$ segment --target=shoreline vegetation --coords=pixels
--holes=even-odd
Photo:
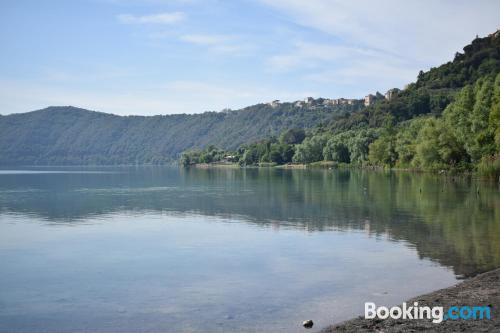
[[[466,171],[453,169],[445,170],[429,170],[413,168],[389,168],[381,166],[354,166],[346,164],[340,164],[330,161],[322,161],[306,164],[292,164],[294,163],[279,165],[272,163],[260,163],[257,165],[253,165],[247,166],[234,163],[221,162],[192,164],[188,166],[182,166],[185,168],[191,167],[203,169],[217,168],[224,169],[232,169],[249,168],[253,169],[260,168],[264,169],[267,168],[294,170],[316,169],[337,170],[352,170],[354,169],[372,171],[391,171],[400,172],[423,173],[432,173],[440,176],[459,177],[471,177],[490,182],[498,182],[500,185],[500,175],[496,178],[484,175],[479,172]]]
[[[432,323],[431,319],[413,320],[393,319],[389,318],[384,320],[380,319],[365,319],[361,316],[323,329],[319,333],[352,332],[415,332],[419,331],[432,332],[487,332],[494,331],[500,327],[500,309],[498,306],[500,303],[500,268],[475,276],[448,288],[438,290],[424,295],[418,296],[405,302],[410,305],[417,301],[420,306],[442,306],[446,312],[449,307],[456,306],[490,306],[491,310],[491,320],[448,320],[438,324]]]
[[[219,161],[206,163],[193,163],[188,165],[180,163],[183,168],[193,167],[202,169],[217,168],[225,168],[229,169],[244,168],[260,168],[293,169],[326,169],[330,170],[337,169],[358,169],[372,171],[394,171],[401,172],[424,173],[432,173],[447,176],[456,176],[465,177],[469,176],[481,179],[500,182],[500,175],[497,175],[498,171],[498,166],[494,166],[494,173],[483,173],[479,170],[477,171],[454,169],[439,169],[401,168],[376,165],[366,165],[362,166],[358,165],[352,165],[344,163],[339,163],[331,161],[321,161],[309,163],[289,163],[285,164],[269,163],[265,162],[251,165],[246,165],[235,162]]]

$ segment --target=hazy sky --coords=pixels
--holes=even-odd
[[[234,109],[275,99],[290,101],[310,96],[335,98],[339,97],[360,98],[368,93],[398,87],[414,80],[420,68],[426,70],[449,60],[477,35],[484,36],[500,28],[500,1],[435,1],[421,1],[251,0],[76,0],[47,1],[0,0],[0,114],[30,111],[52,105],[70,105],[119,114],[144,114],[196,113],[208,110]]]

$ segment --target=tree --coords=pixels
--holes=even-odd
[[[295,153],[293,157],[293,162],[304,163],[309,163],[323,160],[323,149],[327,141],[327,137],[323,135],[317,135],[305,139],[302,143],[297,145]]]
[[[328,140],[325,147],[323,151],[324,159],[341,163],[350,163],[350,153],[346,143],[345,137],[341,136],[334,136]]]
[[[396,165],[403,167],[409,167],[411,164],[416,154],[416,150],[417,138],[418,134],[425,123],[426,118],[417,118],[400,124],[396,135],[395,150],[397,156],[397,160]]]
[[[450,128],[453,128],[456,137],[462,145],[466,147],[466,149],[472,145],[472,140],[473,134],[471,131],[471,123],[470,114],[474,106],[474,92],[472,86],[468,85],[462,89],[458,95],[456,101],[448,106],[443,113],[444,120]]]
[[[452,129],[444,122],[440,119],[428,118],[418,135],[416,151],[416,155],[414,161],[414,165],[430,169],[443,168],[447,168],[468,162],[468,156],[464,148],[454,134]]]
[[[489,117],[489,127],[494,136],[495,143],[496,147],[495,149],[497,154],[500,153],[500,72],[495,79],[494,90],[492,100],[492,105]]]
[[[281,134],[280,138],[280,142],[282,143],[291,145],[292,144],[300,144],[305,139],[306,135],[304,129],[289,129]]]
[[[239,161],[245,165],[253,165],[258,163],[259,159],[257,149],[255,145],[248,146],[250,147],[245,148],[244,153],[241,160]]]
[[[494,89],[494,79],[490,76],[488,76],[483,79],[478,81],[475,85],[475,102],[471,116],[471,131],[474,135],[474,140],[470,148],[470,154],[474,162],[480,161],[481,157],[493,154],[495,151],[494,132],[489,125],[489,116],[492,108],[492,104]]]
[[[394,149],[393,140],[390,136],[381,136],[376,140],[369,145],[369,153],[368,158],[371,163],[377,165],[386,165],[392,167],[396,163],[397,155]]]
[[[200,163],[200,159],[201,151],[197,150],[192,150],[181,153],[180,164],[185,167],[195,164]]]
[[[283,164],[284,162],[282,157],[281,146],[282,145],[276,144],[275,144],[271,146],[271,149],[269,153],[269,161],[275,163],[279,164]]]
[[[360,165],[367,161],[369,152],[369,145],[377,138],[376,131],[372,129],[363,129],[358,131],[355,131],[349,135],[348,146],[350,152],[350,156],[351,162],[355,164]]]

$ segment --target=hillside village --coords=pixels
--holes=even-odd
[[[379,91],[374,94],[370,94],[366,95],[363,99],[351,99],[341,98],[335,99],[323,98],[319,98],[307,97],[303,100],[294,101],[293,104],[297,107],[307,107],[314,108],[331,106],[336,105],[360,105],[369,106],[376,102],[376,101],[384,99],[389,100],[393,99],[401,90],[397,88],[393,88],[388,90],[385,94],[381,94]],[[266,104],[274,108],[276,108],[283,103],[279,100],[274,100],[267,103]]]

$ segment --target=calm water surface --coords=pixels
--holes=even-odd
[[[454,284],[457,279],[500,266],[500,193],[497,185],[421,174],[318,170],[240,169],[191,169],[145,168],[49,168],[0,171],[0,332],[303,332],[301,320],[313,318],[318,328],[362,314],[365,300],[390,305],[419,294]]]

